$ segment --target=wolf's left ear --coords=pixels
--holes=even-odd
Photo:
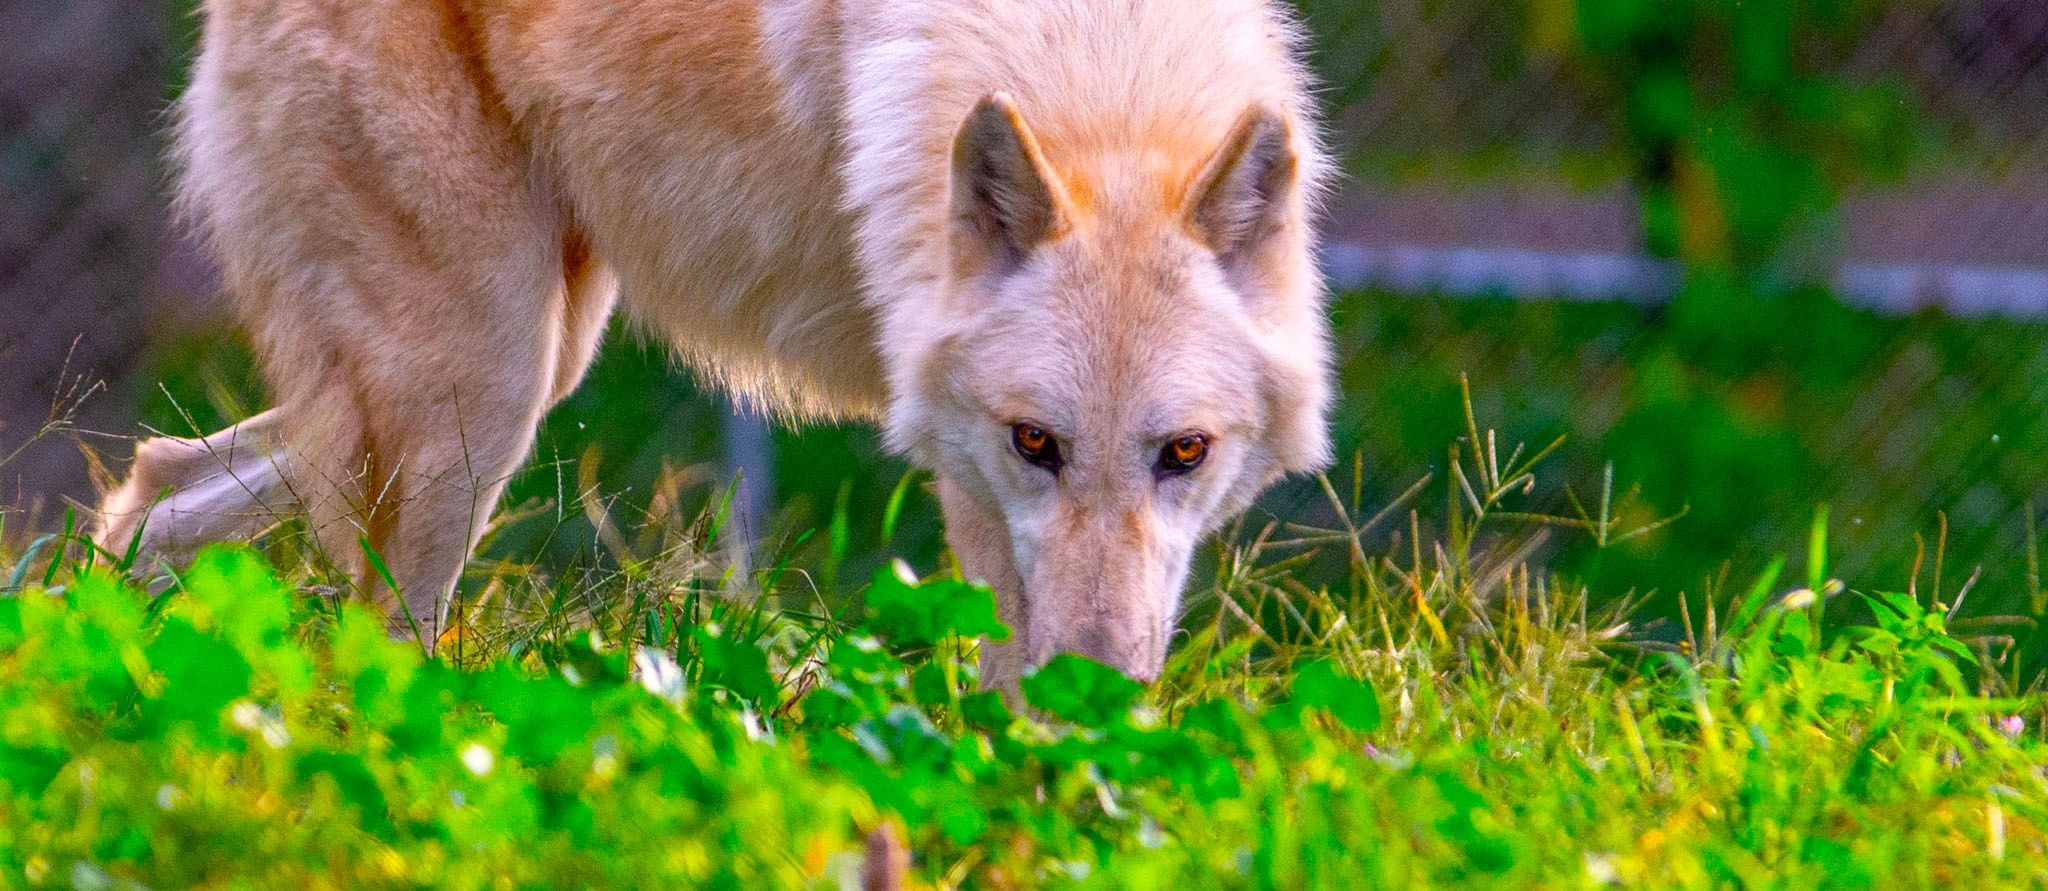
[[[1016,264],[1040,245],[1060,235],[1067,225],[1063,185],[1045,161],[1036,139],[1011,98],[999,92],[982,99],[969,114],[956,135],[952,151],[951,204],[953,239],[957,261],[978,269]]]
[[[1187,225],[1194,235],[1229,266],[1256,253],[1284,224],[1293,193],[1298,187],[1300,162],[1294,146],[1292,128],[1285,118],[1265,106],[1256,106],[1246,112],[1196,181],[1188,206]]]

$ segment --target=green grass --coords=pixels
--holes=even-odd
[[[1682,631],[1645,635],[1626,604],[1530,563],[1533,527],[1599,553],[1672,534],[1611,515],[1612,493],[1595,498],[1587,519],[1530,514],[1561,491],[1530,452],[1467,420],[1443,471],[1396,499],[1363,499],[1344,474],[1320,487],[1331,523],[1248,526],[1219,548],[1163,679],[1146,689],[1089,662],[1062,658],[1023,683],[1028,710],[976,689],[972,635],[994,630],[990,595],[948,576],[882,568],[853,598],[812,588],[798,566],[767,568],[743,585],[720,566],[715,521],[622,530],[607,561],[576,571],[485,561],[442,661],[384,639],[382,620],[341,599],[283,531],[259,551],[216,549],[150,596],[112,580],[102,556],[53,540],[9,559],[0,609],[0,877],[31,887],[832,887],[855,877],[861,834],[884,820],[904,825],[920,887],[1278,887],[2031,887],[2048,880],[2042,701],[1988,659],[1996,642],[1951,630],[1948,605],[1836,578],[1827,514],[1805,528],[1798,580],[1772,560],[1759,576],[1688,599]],[[1845,626],[1828,602],[1859,602],[1873,621]],[[1443,534],[1426,533],[1418,505],[1430,505]],[[1328,564],[1333,583],[1303,581]]]

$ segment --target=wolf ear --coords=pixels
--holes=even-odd
[[[953,239],[957,258],[976,270],[1014,265],[1040,245],[1060,235],[1067,225],[1063,187],[1045,161],[1035,138],[1009,95],[998,93],[983,98],[968,115],[955,138],[952,151],[951,204]]]
[[[1288,121],[1267,107],[1255,106],[1244,114],[1196,182],[1189,204],[1187,225],[1199,240],[1228,264],[1255,252],[1283,223],[1288,201],[1297,186],[1299,163]]]

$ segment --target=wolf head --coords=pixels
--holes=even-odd
[[[980,101],[959,129],[951,151],[949,257],[943,315],[891,417],[890,439],[936,473],[949,539],[967,574],[992,584],[1015,636],[989,656],[985,678],[998,685],[1058,652],[1076,652],[1148,679],[1161,670],[1195,546],[1282,474],[1315,469],[1327,461],[1325,337],[1304,212],[1303,141],[1280,111],[1248,108],[1227,133],[1206,135],[1195,158],[1178,158],[1171,149],[1049,158],[1013,101],[999,94]]]

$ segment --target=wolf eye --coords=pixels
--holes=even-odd
[[[1034,422],[1024,421],[1012,426],[1012,444],[1018,454],[1028,462],[1057,474],[1064,464],[1057,439],[1048,431]]]
[[[1209,443],[1206,434],[1190,433],[1167,442],[1162,448],[1156,466],[1156,472],[1165,475],[1179,475],[1191,471],[1204,461],[1208,453]]]

